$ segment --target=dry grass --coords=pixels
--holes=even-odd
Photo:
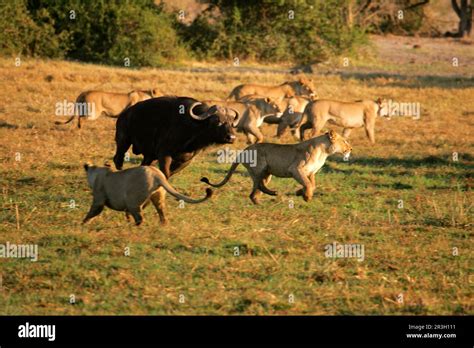
[[[17,259],[1,259],[0,314],[473,314],[470,266],[472,238],[473,98],[472,78],[459,82],[446,76],[443,80],[372,76],[344,78],[340,76],[313,75],[320,96],[347,100],[380,96],[402,101],[422,103],[422,115],[418,122],[406,117],[378,121],[376,128],[377,145],[371,147],[361,129],[350,138],[354,151],[350,164],[335,158],[330,160],[317,177],[317,193],[313,202],[307,204],[294,194],[298,185],[292,180],[274,179],[271,185],[281,193],[277,198],[264,196],[260,206],[252,206],[248,197],[251,181],[241,171],[207,203],[180,209],[174,200],[168,199],[169,226],[161,227],[152,207],[145,210],[145,224],[138,229],[128,224],[122,214],[108,210],[86,227],[79,225],[89,206],[91,197],[81,165],[86,161],[102,163],[114,155],[114,120],[104,118],[86,124],[80,132],[69,126],[55,126],[54,105],[64,99],[71,101],[84,89],[127,91],[133,88],[157,87],[168,93],[203,98],[224,98],[236,84],[253,81],[266,84],[275,84],[294,77],[277,73],[163,71],[151,69],[129,70],[66,62],[27,60],[18,68],[11,59],[0,59],[0,114],[1,160],[0,243],[38,243],[39,262]],[[199,182],[200,176],[221,177],[229,165],[217,164],[215,147],[198,156],[190,167],[171,181],[180,190],[199,197],[205,188]],[[333,243],[360,243],[365,245],[365,260],[324,258],[324,244]],[[263,131],[270,142],[275,129],[267,126]],[[242,149],[245,145],[243,135],[233,147]],[[452,162],[452,152],[458,152],[459,162]],[[69,304],[70,294],[75,294],[76,304]],[[71,198],[76,202],[76,209],[68,208]],[[400,198],[405,202],[403,210],[397,207]],[[125,247],[130,247],[131,256],[124,256]],[[459,248],[459,256],[453,256],[453,247]],[[14,205],[19,211],[19,230]],[[235,247],[239,248],[240,256],[234,256]],[[138,163],[139,158],[133,157],[131,165]],[[403,304],[396,300],[403,293]],[[294,208],[289,207],[289,200],[294,200]],[[294,294],[294,304],[288,300]]]

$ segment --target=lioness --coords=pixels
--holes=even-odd
[[[80,94],[76,100],[76,115],[73,115],[70,119],[65,122],[56,121],[55,124],[66,124],[72,121],[77,115],[78,119],[78,128],[81,128],[81,117],[87,116],[89,120],[94,120],[100,117],[102,113],[110,117],[117,117],[124,109],[141,101],[157,97],[162,94],[156,89],[152,89],[150,90],[134,90],[128,93],[117,93],[97,91],[87,91]],[[89,110],[90,107],[93,110]]]
[[[253,84],[243,84],[235,87],[229,95],[227,100],[233,100],[231,99],[239,100],[244,97],[250,95],[258,95],[280,100],[285,97],[289,97],[297,95],[308,95],[306,96],[317,95],[314,87],[312,81],[303,77],[297,81],[285,82],[278,86],[268,86]]]
[[[245,166],[253,181],[253,187],[250,198],[254,204],[258,204],[257,196],[262,192],[271,195],[277,195],[276,191],[269,190],[266,186],[271,181],[271,175],[284,178],[293,177],[304,187],[296,192],[297,195],[303,195],[305,201],[311,200],[315,187],[315,181],[314,176],[324,164],[327,157],[336,153],[341,153],[347,156],[351,153],[352,148],[344,138],[332,130],[324,135],[310,139],[304,142],[296,144],[277,144],[267,143],[255,144],[248,147],[240,154],[232,165],[224,179],[219,184],[214,184],[210,183],[208,178],[204,177],[200,180],[214,187],[220,187],[227,183],[237,167],[241,163]],[[251,153],[249,152],[254,152],[256,156],[256,165],[252,166],[255,162],[241,160]]]
[[[142,209],[151,200],[158,212],[162,223],[166,222],[163,209],[164,203],[165,190],[178,199],[188,203],[200,203],[212,196],[212,190],[206,188],[206,196],[201,199],[193,199],[179,193],[170,185],[165,176],[158,168],[149,166],[142,166],[114,172],[110,167],[102,167],[87,164],[83,165],[86,171],[88,183],[93,191],[93,201],[90,210],[82,223],[86,223],[96,216],[100,214],[105,206],[118,211],[125,211],[128,220],[131,213],[137,226],[143,222]]]
[[[233,101],[227,101],[209,100],[203,101],[209,105],[218,105],[238,111],[241,116],[240,120],[236,128],[238,132],[243,132],[247,137],[247,142],[250,144],[263,142],[263,135],[259,128],[266,117],[277,114],[281,114],[281,110],[277,102],[270,98],[258,96],[249,96],[239,102]]]
[[[374,129],[377,116],[384,116],[388,115],[388,110],[386,106],[379,97],[376,101],[368,100],[362,100],[354,102],[342,102],[330,100],[319,100],[309,103],[305,109],[304,114],[307,118],[307,122],[300,126],[300,139],[304,140],[304,134],[305,130],[312,128],[311,138],[320,133],[327,121],[338,126],[344,127],[343,136],[347,138],[350,134],[353,128],[365,127],[366,135],[372,143],[375,143],[375,138]]]

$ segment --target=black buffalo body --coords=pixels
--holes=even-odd
[[[234,110],[203,104],[192,98],[167,96],[147,100],[134,105],[122,112],[117,121],[115,138],[116,144],[116,153],[114,157],[114,162],[117,169],[122,169],[125,154],[131,145],[134,154],[144,154],[142,165],[150,165],[153,161],[158,160],[159,167],[168,178],[182,169],[189,164],[193,157],[205,148],[213,144],[233,143],[235,139],[234,128],[239,120],[239,114]]]

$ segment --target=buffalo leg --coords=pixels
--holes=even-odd
[[[84,224],[88,222],[92,219],[98,215],[103,211],[104,207],[104,205],[99,205],[93,204],[90,209],[88,213],[85,218],[84,217],[83,224]]]
[[[300,139],[300,135],[299,131],[300,132],[299,128],[291,128],[291,132],[293,136],[297,139]]]
[[[184,161],[177,161],[173,160],[171,164],[170,171],[171,169],[171,175],[173,175],[179,172],[188,166],[192,161],[191,162],[192,156],[191,159]]]
[[[140,207],[136,208],[134,208],[129,210],[128,213],[130,213],[134,219],[135,221],[135,223],[138,227],[143,221],[143,219]]]
[[[281,121],[283,122],[280,122],[277,128],[277,132],[276,137],[280,138],[282,136],[285,134],[288,127],[288,125],[285,121]]]
[[[117,144],[116,153],[113,159],[116,169],[121,170],[123,166],[125,153],[127,152],[131,144],[127,141],[125,139],[117,140]]]
[[[305,136],[304,134],[307,129],[312,128],[312,126],[310,122],[307,122],[303,124],[299,129],[300,136],[300,140],[303,141],[305,140]]]
[[[144,152],[144,157],[141,163],[141,166],[147,166],[151,165],[153,161],[154,161],[153,156],[149,155],[151,154],[145,153]]]
[[[172,157],[170,156],[160,156],[158,160],[160,169],[164,174],[167,177],[165,178],[169,178],[171,175],[171,171],[170,166],[171,168]],[[148,165],[152,163],[150,161],[150,163]]]

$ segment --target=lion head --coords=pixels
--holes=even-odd
[[[352,150],[351,146],[344,137],[332,130],[330,130],[330,131],[326,133],[331,143],[331,145],[329,149],[329,153],[333,154],[335,153],[339,153],[343,154],[344,157],[349,157],[350,154]]]
[[[301,77],[298,81],[300,88],[300,95],[307,95],[311,98],[317,98],[318,96],[314,86],[312,80],[305,77]]]
[[[283,112],[283,111],[280,106],[275,99],[268,97],[267,96],[264,100],[264,101],[272,110],[270,111],[274,111],[277,114],[282,114]]]
[[[389,108],[387,100],[379,98],[374,102],[377,104],[378,108],[377,112],[377,116],[390,118],[390,115]]]

